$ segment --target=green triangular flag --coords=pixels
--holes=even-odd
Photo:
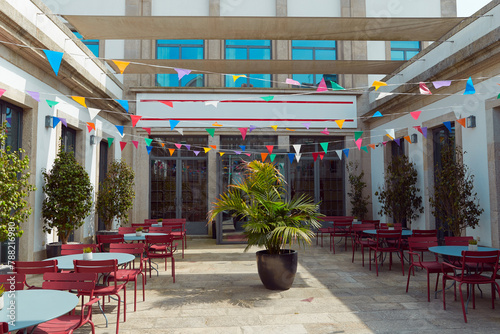
[[[144,138],[147,146],[151,146],[151,144],[153,140],[154,139],[148,138]]]
[[[206,128],[206,130],[211,136],[212,137],[214,136],[215,130],[216,129],[210,128]]]
[[[363,146],[360,148],[366,152],[368,152],[368,150],[367,146]]]
[[[334,90],[345,90],[345,88],[344,88],[335,82],[334,81],[330,81],[332,89],[332,90],[336,91]]]
[[[108,139],[107,137],[108,143],[108,147],[111,147],[112,143],[113,143],[114,139],[113,137],[109,137]]]
[[[500,99],[500,93],[497,97],[497,99]]]
[[[328,147],[328,142],[323,142],[325,143],[320,143],[320,144],[323,149],[325,153],[327,153]]]
[[[276,154],[270,154],[270,161],[273,162],[276,156]]]
[[[356,141],[362,136],[363,132],[364,131],[355,131],[354,134],[355,134],[355,138],[354,140]]]
[[[46,100],[46,101],[50,108],[51,108],[58,104],[60,102],[50,100]]]
[[[261,99],[263,99],[265,101],[270,101],[274,99],[274,96],[264,96],[266,97],[261,97]]]

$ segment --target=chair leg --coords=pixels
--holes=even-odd
[[[378,278],[378,262],[377,251],[375,250],[374,252],[375,256],[374,254],[375,259],[376,275]]]
[[[446,288],[446,276],[444,273],[443,277],[442,282],[443,280],[443,286],[442,290],[443,294],[443,309],[446,310],[445,294]]]
[[[430,275],[428,270],[427,273],[427,290],[428,298],[428,302],[430,302]],[[411,274],[408,274],[408,278],[410,275]]]
[[[173,256],[171,257],[172,261],[172,269],[173,283],[175,283],[175,260]]]
[[[136,312],[137,298],[137,275],[134,280],[134,312]]]
[[[410,276],[411,276],[409,273],[407,280],[406,293],[408,293],[409,284],[410,280]],[[411,264],[409,270],[409,271],[413,270],[411,269],[414,268],[413,264]]]
[[[401,249],[400,254],[402,269],[402,273],[404,277],[405,270],[404,272],[404,261],[403,252]]]
[[[147,275],[143,272],[141,273],[142,277],[142,281],[143,295],[143,301],[145,301],[145,283]]]
[[[465,306],[463,297],[462,288],[461,289],[462,283],[460,283],[459,288],[460,296],[464,318],[465,323],[467,323],[467,320]]]
[[[123,310],[124,308],[124,322],[126,322],[126,285],[124,285],[124,290],[123,288],[124,295],[123,299],[124,301],[124,305]]]
[[[116,294],[118,303],[117,310],[117,319],[116,330],[116,334],[120,333],[119,332],[119,321],[120,307],[121,299],[118,293]]]

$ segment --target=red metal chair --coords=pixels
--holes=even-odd
[[[333,250],[334,255],[335,253],[335,237],[345,238],[344,239],[345,249],[347,252],[347,239],[351,237],[351,232],[352,220],[350,221],[334,221],[333,224],[333,228],[329,231],[330,237],[330,249]]]
[[[0,322],[0,334],[5,334],[9,333],[9,330],[8,323],[4,322]]]
[[[167,226],[163,226],[161,227],[150,227],[149,230],[150,233],[161,233],[170,234],[172,231],[171,227]]]
[[[122,235],[127,234],[134,233],[136,232],[136,228],[134,227],[119,227],[118,230],[118,234]]]
[[[98,246],[97,244],[62,244],[61,247],[61,255],[65,255],[82,254],[84,249],[87,248],[91,248],[93,253],[97,252]]]
[[[437,239],[437,230],[435,229],[424,229],[422,230],[412,230],[412,237],[436,237]]]
[[[14,290],[23,290],[26,280],[26,275],[17,273],[18,274],[8,274],[0,275],[0,284],[3,284],[4,288],[5,291]]]
[[[153,224],[157,224],[157,219],[144,219],[144,224],[149,224],[149,225]]]
[[[394,225],[394,229],[396,230],[400,229],[398,230],[402,229],[402,224],[400,223],[395,223]],[[388,229],[387,223],[380,223],[379,226],[380,229]]]
[[[124,241],[124,236],[121,234],[117,234],[113,235],[97,235],[97,239],[100,252],[104,252],[109,251],[109,245],[113,243],[123,243]]]
[[[165,226],[171,227],[171,232],[173,236],[174,240],[181,240],[182,246],[182,258],[184,258],[184,249],[187,248],[187,241],[186,224],[186,220],[187,219],[183,218],[181,219],[164,219],[162,223],[164,227]]]
[[[473,240],[475,238],[471,236],[461,236],[457,237],[451,236],[446,236],[444,237],[445,245],[450,246],[468,246],[468,244],[469,240]]]
[[[121,298],[119,293],[123,290],[123,295],[124,323],[126,320],[126,282],[119,284],[116,278],[118,269],[116,258],[111,260],[74,260],[75,273],[81,273],[108,274],[112,273],[113,277],[109,280],[106,281],[107,285],[96,285],[92,295],[95,297],[104,297],[113,295],[117,297],[117,318],[116,333],[119,334],[119,321]],[[103,300],[103,311],[104,309],[104,298]],[[83,293],[81,295],[87,295],[89,294]]]
[[[175,283],[175,264],[174,253],[177,248],[177,243],[173,244],[173,235],[162,235],[158,236],[150,235],[145,235],[146,243],[146,255],[148,259],[149,265],[149,272],[151,278],[151,259],[158,258],[165,258],[165,270],[167,270],[167,258],[171,258],[172,264],[172,271],[173,283]]]
[[[376,225],[373,223],[363,223],[361,224],[353,224],[351,230],[351,239],[353,247],[353,251],[352,262],[354,262],[354,258],[355,250],[359,247],[361,248],[362,258],[362,265],[364,268],[364,247],[368,247],[375,242],[366,234],[362,232],[365,230],[371,230],[376,228]]]
[[[444,270],[442,267],[442,263],[438,261],[438,257],[434,253],[434,261],[424,261],[424,252],[428,252],[429,247],[439,246],[438,245],[437,235],[432,237],[412,237],[408,238],[409,253],[410,259],[410,265],[408,274],[406,292],[408,292],[409,284],[412,271],[414,276],[414,268],[417,267],[426,270],[427,274],[427,286],[428,302],[430,302],[430,273],[437,274],[436,280],[435,291],[437,291],[440,273]],[[447,269],[446,272],[451,272],[451,269]]]
[[[320,219],[324,222],[331,223],[335,221],[340,221],[338,222],[344,221],[348,221],[352,222],[354,218],[355,217],[349,216],[325,216]],[[320,235],[321,237],[321,247],[323,247],[323,235],[325,234],[329,234],[332,227],[320,227],[316,232],[316,245],[318,245],[318,240]]]
[[[472,288],[472,294],[473,308],[475,308],[475,285],[484,284],[491,284],[492,304],[492,308],[495,308],[495,301],[496,291],[500,291],[500,287],[496,281],[499,262],[500,251],[496,250],[492,251],[462,251],[461,265],[457,266],[443,261],[443,268],[450,268],[452,273],[443,272],[443,308],[446,309],[445,292],[446,284],[446,280],[452,280],[459,284],[459,289],[462,308],[465,323],[467,323],[466,310],[462,290],[462,284],[467,284],[467,290],[469,296],[469,284]],[[456,287],[455,289],[455,299],[456,297]]]
[[[57,260],[48,260],[44,261],[15,261],[13,266],[16,273],[21,274],[28,275],[43,274],[49,272],[58,272]],[[33,285],[29,285],[25,280],[25,284],[28,289],[39,289],[42,287],[37,287]]]
[[[377,232],[376,239],[373,239],[374,243],[369,246],[370,266],[371,271],[371,253],[373,249],[374,255],[376,271],[378,277],[378,256],[379,254],[383,256],[384,253],[389,253],[390,257],[389,270],[391,270],[392,262],[392,253],[398,253],[401,260],[402,272],[404,277],[404,265],[403,250],[401,246],[401,240],[402,230],[392,230],[379,229]]]
[[[87,323],[91,325],[91,329],[93,334],[95,333],[95,328],[92,319],[92,305],[97,302],[100,298],[94,298],[93,293],[97,279],[97,274],[87,273],[47,273],[43,275],[44,281],[42,284],[43,289],[75,291],[81,296],[89,296],[89,301],[85,303],[82,297],[81,313],[77,315],[74,309],[69,315],[64,315],[52,320],[40,324],[34,328],[28,328],[28,333],[40,334],[57,333],[59,334],[66,333],[70,334]]]
[[[364,225],[365,223],[368,224],[375,224],[375,229],[379,229],[380,221],[381,220],[368,220],[364,219],[361,221]]]
[[[114,244],[110,244],[110,253],[125,253],[134,255],[139,256],[140,261],[139,264],[139,269],[135,269],[135,262],[132,262],[132,268],[124,269],[118,269],[116,273],[116,279],[117,281],[134,282],[134,313],[136,310],[137,286],[137,277],[142,274],[143,301],[145,301],[145,282],[146,276],[144,272],[143,265],[143,256],[145,249],[144,243],[116,243]],[[109,278],[113,278],[115,273],[110,273]]]

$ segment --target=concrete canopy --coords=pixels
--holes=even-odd
[[[173,68],[182,68],[202,72],[230,73],[234,74],[238,73],[251,74],[323,74],[328,73],[343,74],[388,74],[392,73],[406,61],[389,61],[379,60],[375,61],[361,60],[325,60],[321,61],[297,60],[228,60],[224,59],[216,60],[190,60],[146,59],[121,59],[119,61],[130,62],[124,72],[126,74],[147,74],[170,73],[177,73]],[[119,74],[118,68],[112,60],[107,60],[108,64]]]
[[[63,17],[86,39],[130,39],[134,40],[147,39],[213,39],[217,40],[232,39],[307,40],[367,40],[400,41],[435,41],[466,18],[441,17],[437,18],[377,18],[355,17],[326,18],[322,17],[260,17],[180,16],[100,16],[64,15]]]

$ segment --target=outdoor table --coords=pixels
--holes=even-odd
[[[116,259],[119,266],[130,262],[135,260],[135,255],[124,253],[110,253],[104,252],[106,253],[92,253],[93,260],[105,260]],[[74,270],[73,260],[83,260],[83,254],[70,254],[72,255],[67,255],[51,258],[46,260],[58,260],[58,268],[62,270]]]
[[[141,236],[138,236],[134,233],[124,234],[124,240],[127,241],[145,241],[145,237],[146,235],[157,236],[162,235],[166,235],[166,233],[145,233],[143,232]]]
[[[69,312],[77,306],[79,299],[76,295],[65,291],[50,290],[44,289],[33,289],[31,290],[5,291],[4,295],[4,306],[0,313],[0,322],[7,322],[9,325],[9,331],[13,332],[20,329],[24,329],[24,333],[26,333],[27,328],[56,318]],[[10,304],[11,300],[15,301],[15,304]]]
[[[407,230],[403,229],[402,232],[402,237],[412,236],[412,230]],[[377,234],[377,230],[373,229],[371,230],[363,230],[363,234],[364,233],[372,235],[376,235]],[[394,230],[397,231],[399,230]]]
[[[429,247],[429,251],[430,251],[437,254],[450,256],[457,257],[462,257],[462,251],[466,251],[468,250],[468,246],[436,246],[432,247]],[[478,251],[487,251],[500,250],[496,248],[484,247],[478,246],[477,252]]]

